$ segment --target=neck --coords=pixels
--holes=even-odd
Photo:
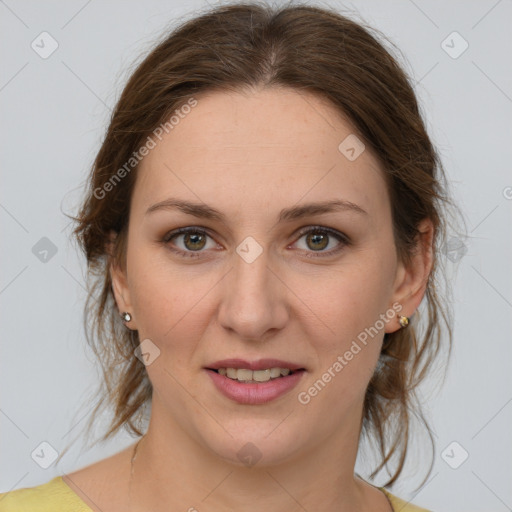
[[[229,509],[255,512],[263,509],[271,512],[278,511],[331,510],[339,512],[364,510],[369,503],[368,486],[353,475],[359,435],[358,425],[342,428],[333,439],[324,439],[298,454],[280,462],[275,460],[266,464],[242,465],[227,461],[192,437],[162,414],[154,404],[148,432],[137,446],[136,455],[133,461],[130,488],[132,512],[147,510],[207,510],[213,512]]]

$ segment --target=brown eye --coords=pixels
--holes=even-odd
[[[199,228],[189,227],[181,228],[166,234],[162,241],[165,244],[169,246],[169,249],[181,256],[188,257],[199,257],[206,247],[207,250],[208,238],[212,238],[205,231]],[[212,248],[216,245],[212,242],[213,245]]]
[[[323,250],[328,245],[329,241],[329,237],[327,234],[315,232],[310,232],[306,237],[306,243],[314,250]]]
[[[202,249],[206,243],[206,239],[205,235],[198,233],[187,233],[183,235],[183,242],[186,248],[190,250],[195,251]]]
[[[318,257],[334,255],[350,244],[350,239],[345,235],[337,231],[330,228],[319,227],[304,229],[300,234],[301,235],[296,244],[299,244],[299,249],[304,250],[307,257]],[[304,240],[301,248],[299,242],[303,238]],[[329,250],[324,250],[329,246],[334,246]]]

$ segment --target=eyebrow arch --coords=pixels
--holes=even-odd
[[[310,216],[339,211],[350,211],[364,215],[369,215],[366,211],[354,203],[348,201],[336,199],[331,201],[309,203],[288,208],[281,210],[279,217],[279,222],[290,221],[303,217]],[[177,209],[187,214],[200,218],[205,218],[225,223],[226,217],[223,213],[203,203],[195,203],[172,198],[170,198],[152,205],[146,210],[146,215],[155,211],[163,209]]]

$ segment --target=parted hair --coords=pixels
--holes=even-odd
[[[394,239],[399,260],[408,263],[420,236],[418,225],[424,219],[430,219],[434,227],[433,265],[420,309],[414,314],[409,327],[385,334],[378,363],[366,391],[360,429],[378,448],[378,461],[370,479],[385,467],[389,478],[385,485],[391,485],[403,470],[415,417],[425,427],[434,449],[432,432],[420,406],[418,387],[442,352],[449,358],[452,340],[448,299],[436,286],[442,276],[440,252],[447,233],[446,207],[452,203],[447,194],[445,174],[438,154],[427,132],[411,79],[399,63],[395,46],[377,31],[330,8],[300,4],[273,6],[263,3],[235,3],[208,9],[181,23],[157,43],[132,72],[113,110],[106,133],[91,169],[83,201],[76,216],[74,234],[87,259],[88,297],[85,307],[86,338],[99,361],[103,375],[95,397],[95,405],[88,424],[89,430],[101,411],[111,411],[111,421],[101,440],[106,441],[123,427],[134,436],[143,436],[147,408],[151,403],[152,389],[145,366],[133,355],[140,342],[138,332],[125,328],[115,302],[109,268],[112,261],[124,268],[131,197],[137,172],[136,165],[111,187],[106,186],[154,131],[192,98],[209,91],[238,91],[255,87],[282,87],[315,94],[328,102],[351,122],[358,136],[377,158],[383,170],[391,203]],[[109,190],[105,197],[97,190]]]

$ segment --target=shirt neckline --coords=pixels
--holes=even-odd
[[[60,484],[65,487],[67,493],[73,496],[77,503],[83,506],[87,507],[87,510],[92,512],[92,510],[89,506],[71,487],[63,478],[61,474],[61,476],[57,476],[54,480]],[[393,512],[396,510],[392,501],[392,500],[397,498],[384,488],[382,487],[373,486],[382,492],[386,498]]]

